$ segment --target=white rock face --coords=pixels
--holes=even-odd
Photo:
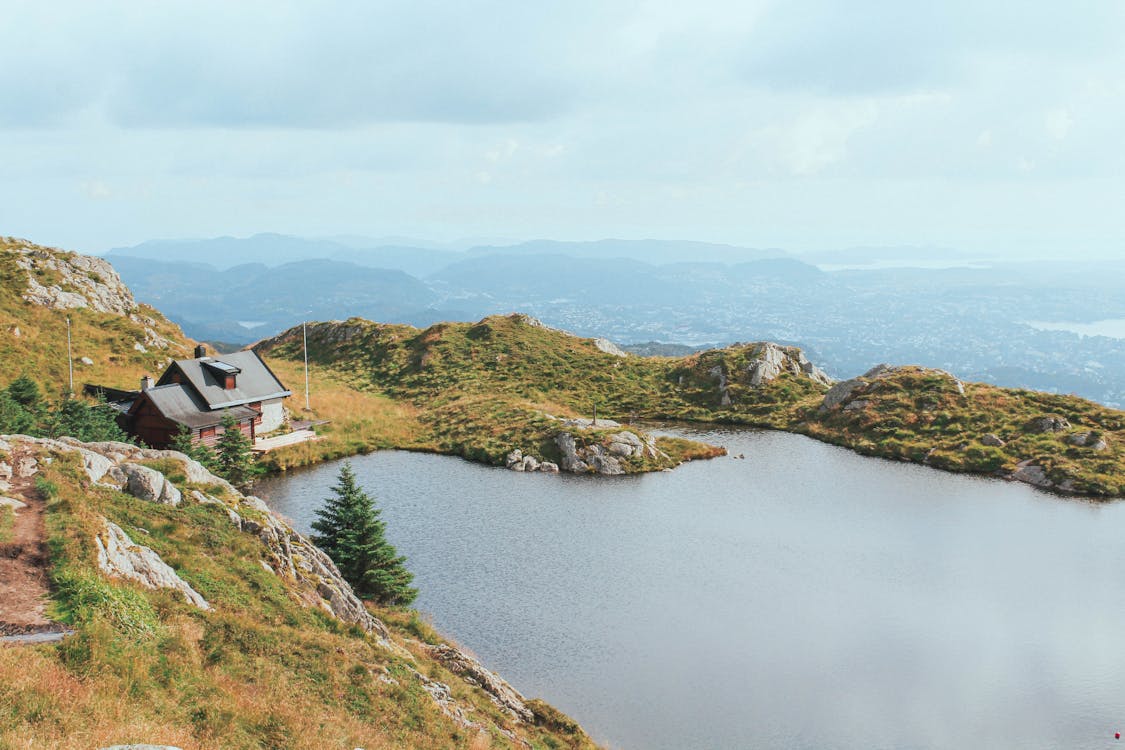
[[[514,718],[527,723],[534,723],[534,714],[526,705],[523,696],[504,680],[484,667],[480,662],[457,648],[444,644],[434,645],[422,644],[428,654],[470,684],[480,687],[488,694],[493,703]]]
[[[127,479],[126,490],[135,497],[144,500],[178,507],[182,500],[182,496],[179,490],[158,471],[139,464],[127,463],[120,466]]]
[[[17,499],[8,497],[0,496],[0,506],[8,507],[15,511],[17,511],[27,507],[25,503]]]
[[[611,355],[624,358],[629,356],[629,354],[607,339],[603,338],[595,338],[594,344],[598,350]]]
[[[593,473],[610,476],[626,474],[622,461],[632,457],[647,456],[668,458],[656,448],[654,441],[644,442],[634,433],[625,431],[612,435],[606,445],[596,444],[579,447],[573,434],[566,432],[559,432],[555,437],[555,442],[560,451],[561,457],[559,465],[561,470],[573,473]]]
[[[815,382],[828,386],[833,383],[832,379],[810,362],[801,350],[795,347],[784,347],[771,342],[761,342],[754,345],[752,355],[755,359],[746,367],[752,387],[758,387],[775,379],[786,372],[796,375],[804,375]]]
[[[205,599],[189,585],[150,548],[135,544],[119,526],[104,519],[105,532],[95,537],[98,567],[102,572],[112,577],[119,577],[134,581],[149,589],[167,588],[180,592],[189,603],[203,610],[212,609]]]
[[[27,286],[22,298],[27,302],[56,310],[87,309],[127,317],[142,328],[143,346],[167,349],[172,344],[155,331],[156,321],[137,312],[138,305],[133,295],[110,264],[103,259],[40,246],[15,238],[3,238],[5,248],[17,252],[16,267],[26,272]],[[36,271],[58,277],[58,283],[43,284],[38,277]]]

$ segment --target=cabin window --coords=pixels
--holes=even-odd
[[[226,390],[234,389],[236,381],[234,374],[226,374],[224,386]]]
[[[200,429],[200,440],[205,440],[210,439],[215,437],[216,433],[216,427],[212,426],[210,427],[205,427]]]

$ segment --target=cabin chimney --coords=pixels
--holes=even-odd
[[[194,357],[197,359],[207,356],[206,353],[205,346],[202,344],[197,344],[194,351]]]
[[[152,377],[148,375],[146,375],[141,378],[140,390],[143,392],[148,390],[152,388],[154,384],[154,381]]]

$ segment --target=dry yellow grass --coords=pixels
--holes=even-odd
[[[359,391],[344,383],[326,368],[310,365],[310,411],[305,411],[304,371],[302,363],[266,357],[267,363],[294,394],[285,400],[287,408],[297,419],[328,420],[328,424],[318,427],[319,440],[271,452],[266,459],[267,466],[281,470],[306,465],[329,459],[382,448],[432,449],[432,445],[425,440],[426,429],[418,419],[418,409],[406,401],[398,401],[378,394]]]

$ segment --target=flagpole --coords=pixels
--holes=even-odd
[[[69,395],[73,396],[74,391],[73,380],[73,360],[72,353],[71,330],[71,326],[70,317],[66,315],[67,335],[68,365],[69,375]]]
[[[302,323],[302,332],[304,356],[305,391],[306,403],[305,411],[311,411],[309,396],[309,383],[308,360],[307,344],[306,323],[304,320]]]

